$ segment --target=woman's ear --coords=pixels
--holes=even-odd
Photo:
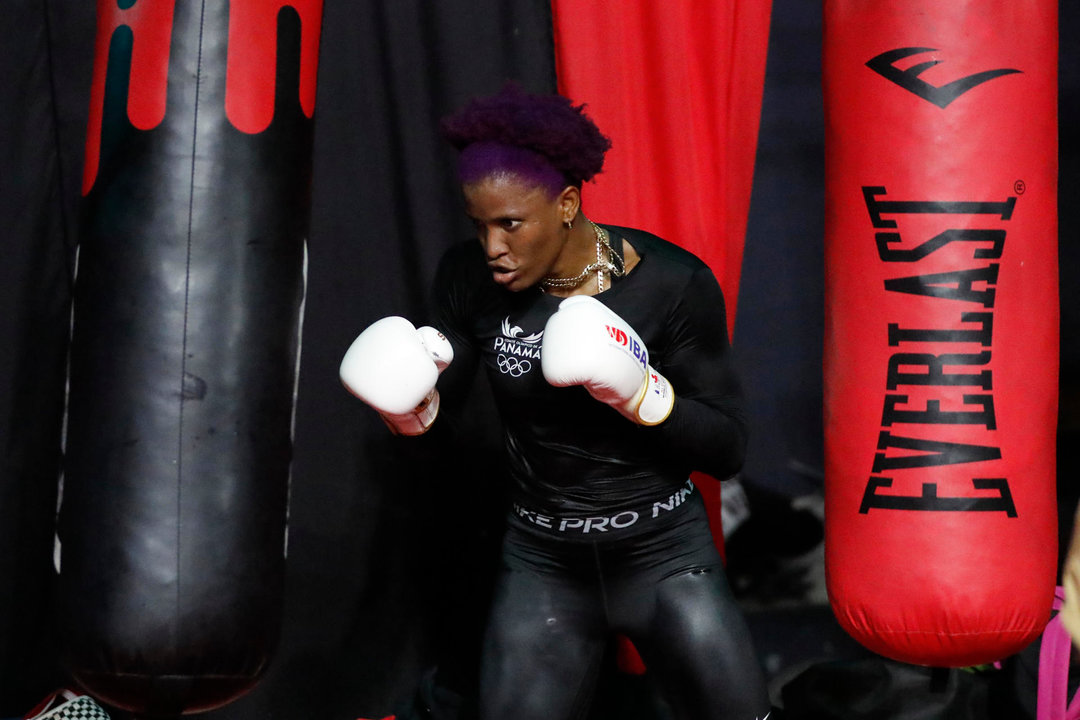
[[[577,216],[581,202],[580,188],[571,185],[564,188],[556,199],[563,222],[573,221]]]

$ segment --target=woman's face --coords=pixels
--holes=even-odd
[[[512,291],[519,291],[535,285],[541,278],[559,273],[559,261],[569,237],[565,222],[574,219],[578,204],[576,188],[569,187],[553,198],[548,190],[512,175],[498,174],[463,186],[466,212],[473,222],[496,283]]]

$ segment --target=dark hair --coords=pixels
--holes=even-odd
[[[605,154],[612,144],[584,112],[585,105],[574,106],[568,98],[555,94],[538,95],[526,92],[515,83],[509,83],[494,95],[472,100],[456,113],[445,118],[441,125],[443,136],[456,148],[463,151],[476,145],[459,167],[463,181],[475,180],[484,175],[500,171],[516,172],[535,178],[537,159],[555,170],[564,184],[579,186],[602,170]],[[537,178],[550,187],[550,178]]]

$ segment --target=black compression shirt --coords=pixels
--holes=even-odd
[[[649,504],[685,486],[690,470],[699,470],[722,480],[740,469],[745,447],[745,428],[730,362],[723,295],[710,269],[693,254],[644,231],[606,226],[618,249],[624,237],[641,257],[632,271],[596,297],[633,327],[648,347],[650,364],[670,381],[677,397],[670,417],[657,427],[637,426],[610,407],[592,398],[583,387],[557,388],[545,382],[539,361],[544,326],[562,299],[533,288],[515,293],[496,286],[476,240],[453,247],[444,257],[435,282],[435,326],[446,334],[454,347],[455,359],[439,386],[473,372],[478,361],[485,368],[503,422],[515,503],[555,516],[611,514]]]

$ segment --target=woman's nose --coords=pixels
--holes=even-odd
[[[507,253],[508,247],[503,233],[497,229],[480,229],[478,233],[486,254],[489,259],[497,258]]]

